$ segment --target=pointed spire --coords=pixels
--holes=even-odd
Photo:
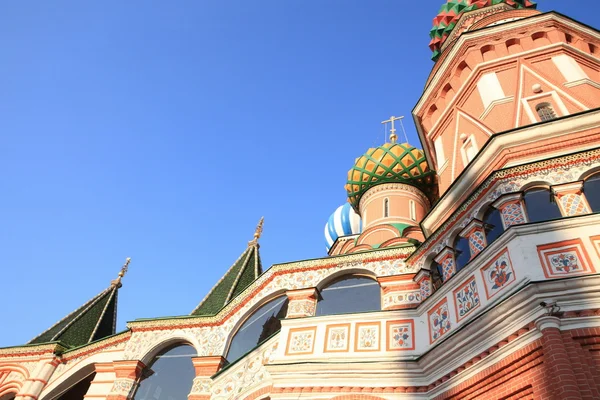
[[[261,217],[257,226],[255,230],[254,236],[252,240],[248,242],[248,246],[258,245],[258,239],[261,237],[263,229],[264,217]]]
[[[191,315],[214,315],[219,311],[244,290],[262,274],[262,266],[260,258],[258,240],[262,234],[263,229],[264,217],[260,219],[255,231],[253,240],[249,241],[246,249],[215,285],[207,295],[192,312]]]
[[[118,289],[122,286],[121,279],[126,273],[131,259],[127,258],[125,263],[122,267],[117,279],[113,280],[108,288],[103,291],[45,331],[30,341],[28,344],[36,344],[60,341],[64,346],[72,348],[81,346],[114,334],[116,330],[116,322]]]
[[[127,257],[126,260],[119,273],[117,279],[111,281],[111,286],[118,286],[120,289],[121,285],[122,287],[121,280],[125,275],[127,273],[131,258]]]

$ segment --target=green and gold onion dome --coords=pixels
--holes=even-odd
[[[419,188],[434,202],[436,194],[436,172],[430,169],[423,151],[414,147],[407,143],[396,143],[394,134],[390,142],[375,148],[371,148],[362,156],[357,159],[354,166],[348,173],[348,180],[345,186],[348,196],[348,201],[358,213],[359,201],[363,194],[372,187],[384,183],[405,183]]]

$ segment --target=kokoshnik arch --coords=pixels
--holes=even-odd
[[[556,12],[539,12],[534,2],[526,0],[449,0],[435,17],[430,46],[435,64],[412,113],[422,149],[398,141],[393,131],[388,143],[366,150],[349,169],[346,186],[348,203],[336,209],[324,227],[328,257],[275,265],[263,272],[259,251],[262,219],[247,247],[190,315],[130,321],[123,332],[115,333],[117,297],[128,263],[108,288],[25,345],[0,349],[0,400],[107,399],[237,399],[600,399],[600,32]]]

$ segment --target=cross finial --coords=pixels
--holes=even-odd
[[[255,231],[253,240],[249,242],[249,245],[257,244],[258,240],[262,234],[263,230],[264,217],[261,217]]]
[[[123,276],[127,273],[129,264],[130,264],[131,258],[127,257],[125,262],[120,271],[118,274],[118,278],[112,281],[111,280],[111,285],[120,287],[121,285],[121,280]]]
[[[380,122],[383,124],[391,123],[390,136],[389,135],[390,141],[391,143],[395,143],[397,139],[396,131],[394,123],[395,121],[400,120],[400,121],[405,117],[401,116],[397,117],[395,116],[391,116],[390,119]]]

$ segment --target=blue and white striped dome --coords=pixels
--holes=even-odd
[[[360,217],[354,210],[350,204],[346,203],[336,209],[336,210],[329,218],[324,230],[327,245],[326,246],[328,252],[329,250],[337,238],[348,235],[356,234],[360,233],[362,229],[362,225]]]

